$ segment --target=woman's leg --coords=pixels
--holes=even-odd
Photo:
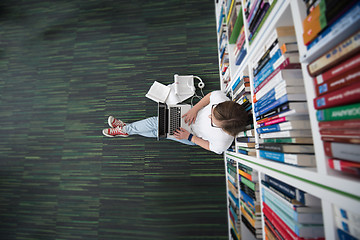
[[[140,135],[145,137],[156,138],[157,136],[158,122],[158,118],[156,117],[152,117],[145,119],[135,122],[128,124],[127,125],[123,127],[123,131],[124,131],[130,135]]]
[[[151,117],[146,119],[135,122],[134,122],[123,127],[124,132],[125,132],[130,135],[140,135],[145,137],[156,138],[157,138],[158,132],[158,117]],[[167,138],[167,139],[179,142],[184,144],[191,145],[197,145],[192,142],[186,139],[179,140],[175,138]]]

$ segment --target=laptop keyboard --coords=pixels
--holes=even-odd
[[[173,133],[176,129],[180,128],[181,124],[181,108],[179,107],[171,107],[169,108],[170,112],[170,119],[169,134],[172,135],[173,135]]]

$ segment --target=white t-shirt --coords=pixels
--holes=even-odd
[[[211,114],[212,105],[221,103],[230,100],[223,92],[219,91],[213,91],[210,96],[210,103],[199,111],[197,115],[195,123],[192,125],[192,129],[195,135],[205,140],[209,141],[210,150],[218,154],[222,153],[229,148],[235,138],[225,132],[220,128],[216,128],[211,126],[211,120],[209,117]]]

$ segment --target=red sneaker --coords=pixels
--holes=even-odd
[[[120,120],[117,119],[112,116],[109,116],[108,119],[108,123],[110,127],[115,128],[119,126],[122,127],[126,125],[125,123]]]
[[[113,128],[103,129],[103,135],[107,136],[108,137],[128,137],[129,135],[121,129],[123,128],[119,126],[115,128]]]

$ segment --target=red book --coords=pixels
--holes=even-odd
[[[265,221],[266,228],[267,226],[269,230],[276,238],[277,239],[284,239],[284,237],[282,236],[277,228],[275,230],[275,226],[273,227],[272,225],[274,224],[270,223],[270,221],[268,219],[264,219]]]
[[[305,240],[309,238],[302,238],[297,235],[296,234],[296,233],[292,231],[286,223],[274,212],[273,211],[264,201],[263,204],[263,212],[266,216],[280,233],[281,235],[285,230],[285,234],[288,236],[282,236],[286,239],[288,239]],[[316,239],[319,240],[325,240],[325,238],[310,238],[314,240]],[[280,232],[279,228],[280,229],[283,229],[284,231]]]
[[[333,92],[328,93],[322,96],[320,96],[314,99],[314,106],[316,110],[332,107],[349,104],[359,102],[360,100],[360,82],[353,84],[335,91]]]
[[[329,121],[319,122],[318,124],[320,129],[345,129],[356,128],[360,128],[360,119],[353,119],[351,120],[347,120],[333,121]]]
[[[360,144],[360,138],[353,138],[349,137],[347,138],[337,137],[333,137],[327,136],[329,137],[324,136],[320,138],[323,140],[321,141],[333,142],[350,143],[356,144]]]
[[[316,85],[321,84],[331,79],[347,72],[353,69],[357,69],[360,65],[360,53],[359,53],[354,56],[340,63],[334,67],[331,68],[323,73],[319,75],[314,78],[314,81]]]
[[[277,218],[281,219],[266,205],[267,204],[263,202],[263,212],[264,214],[279,233],[284,239],[292,239],[289,234],[286,230],[284,225],[288,226],[283,222],[279,222],[276,218]],[[276,217],[274,216],[272,215],[276,215]]]
[[[360,154],[360,145],[358,144],[345,143],[331,142],[323,142],[325,155],[329,157],[335,158],[339,158],[345,160],[360,162],[359,156]]]
[[[290,62],[289,58],[288,58],[284,60],[279,67],[278,67],[258,86],[254,89],[254,93],[258,92],[261,88],[267,84],[277,73],[283,69],[300,69],[301,67],[302,66],[298,63],[290,63]]]
[[[328,159],[328,161],[329,167],[335,170],[360,176],[360,163],[356,162],[348,161],[337,159]]]
[[[336,90],[354,83],[359,82],[360,78],[360,69],[353,69],[332,79],[326,82],[315,87],[315,89],[317,96],[319,96]]]
[[[322,129],[318,132],[324,137],[333,137],[350,138],[355,138],[360,139],[360,129]]]

